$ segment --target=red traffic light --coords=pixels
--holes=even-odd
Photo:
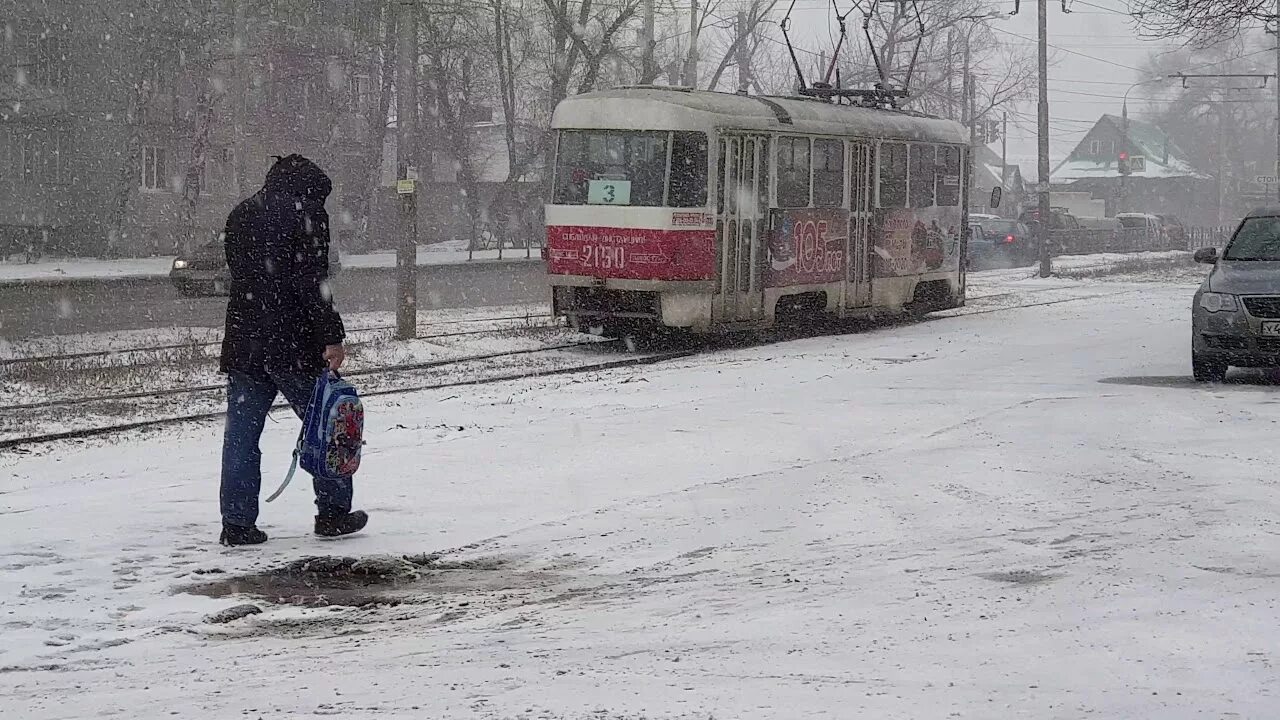
[[[1119,154],[1119,160],[1124,161],[1129,159],[1129,154],[1125,151],[1121,151]]]

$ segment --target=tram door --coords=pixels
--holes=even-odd
[[[718,149],[718,260],[717,293],[713,306],[713,319],[719,322],[737,322],[759,320],[764,316],[763,266],[765,257],[764,244],[768,230],[769,177],[769,144],[767,135],[727,135],[720,138]]]
[[[870,250],[872,246],[870,235],[872,224],[871,220],[874,203],[874,147],[867,143],[853,142],[850,166],[850,225],[846,250],[847,264],[847,284],[846,305],[850,308],[868,307],[871,303],[872,276]]]

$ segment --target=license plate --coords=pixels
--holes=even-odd
[[[1261,323],[1260,335],[1264,336],[1273,337],[1280,337],[1280,321],[1265,321]]]

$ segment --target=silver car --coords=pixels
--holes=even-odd
[[[1241,222],[1220,256],[1216,248],[1204,248],[1195,253],[1195,261],[1215,266],[1193,298],[1192,361],[1196,381],[1222,381],[1229,367],[1280,367],[1280,206],[1253,211]]]

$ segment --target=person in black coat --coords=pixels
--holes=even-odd
[[[297,154],[281,158],[268,171],[264,187],[233,210],[227,219],[224,240],[231,281],[220,367],[228,376],[228,409],[223,448],[220,499],[223,528],[220,540],[225,545],[258,544],[267,541],[267,535],[256,527],[261,480],[260,436],[268,413],[279,392],[301,418],[306,411],[318,375],[327,370],[337,371],[345,360],[343,323],[333,304],[328,282],[329,220],[324,204],[333,187],[329,178],[315,163]],[[352,479],[313,479],[317,508],[315,533],[325,536],[345,535],[362,529],[368,520],[365,512],[352,512]]]

